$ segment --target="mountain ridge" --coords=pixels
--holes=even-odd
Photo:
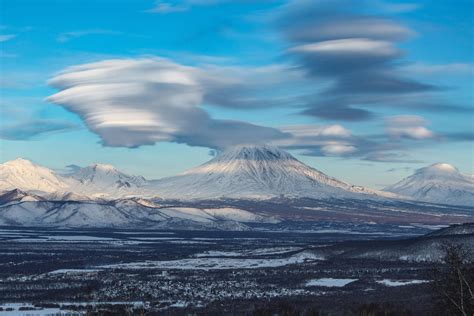
[[[381,199],[418,200],[431,203],[458,204],[472,206],[474,199],[474,177],[461,174],[455,167],[445,163],[439,163],[420,169],[413,175],[381,191],[355,185],[339,180],[301,162],[287,152],[272,146],[239,145],[222,152],[204,164],[188,170],[176,176],[154,180],[147,180],[143,177],[126,174],[111,165],[98,163],[85,167],[76,169],[68,174],[60,174],[22,158],[17,159],[0,164],[0,191],[8,191],[18,189],[51,200],[69,200],[82,201],[100,199],[111,199],[134,197],[186,200],[241,199],[268,199],[281,197],[292,198],[337,199]],[[432,198],[430,194],[437,194],[441,197]]]

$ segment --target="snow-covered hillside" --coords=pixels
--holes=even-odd
[[[15,189],[37,194],[52,200],[63,200],[114,199],[128,197],[158,197],[170,199],[183,199],[187,200],[228,198],[261,199],[283,196],[287,197],[336,198],[380,198],[395,197],[395,195],[349,184],[331,177],[302,163],[287,152],[268,146],[238,146],[225,151],[207,163],[177,176],[148,182],[144,177],[127,175],[110,165],[98,164],[78,169],[68,175],[60,175],[47,168],[41,167],[23,159],[19,159],[0,165],[0,192]]]
[[[140,188],[146,184],[146,180],[142,177],[138,176],[130,176],[116,169],[114,166],[105,164],[94,164],[94,165],[79,169],[69,176],[68,181],[71,185],[69,190],[85,196],[96,197],[114,197],[130,195],[140,195]]]
[[[17,189],[24,191],[36,192],[54,192],[67,190],[68,185],[62,177],[56,174],[50,169],[37,165],[26,159],[19,158],[17,159],[0,164],[0,191],[3,191]]]
[[[436,203],[471,206],[474,207],[474,178],[469,175],[465,175],[452,165],[444,163],[439,163],[419,169],[412,175],[393,185],[385,188],[385,191],[407,196],[417,200]]]
[[[128,196],[140,195],[140,188],[146,184],[146,180],[142,177],[136,176],[130,176],[121,172],[111,165],[97,164],[75,170],[74,173],[67,175],[61,175],[56,173],[52,170],[35,164],[28,160],[19,158],[2,164],[0,164],[0,191],[9,191],[15,189],[40,195],[48,199],[57,200],[83,200],[101,198],[107,199]]]
[[[0,206],[6,206],[11,204],[15,204],[21,202],[30,202],[41,201],[45,200],[42,197],[22,191],[18,189],[14,189],[14,190],[4,192],[0,194]]]
[[[109,201],[62,201],[48,200],[17,190],[13,190],[0,195],[0,225],[33,226],[90,227],[154,228],[201,229],[213,229],[242,230],[247,229],[244,223],[274,223],[278,220],[271,217],[264,217],[241,209],[224,207],[210,208],[182,207],[166,207],[155,202],[139,198],[121,199]]]
[[[437,164],[417,170],[415,174],[382,191],[352,185],[329,176],[304,164],[288,153],[275,147],[250,145],[233,147],[221,153],[206,163],[177,176],[149,181],[142,177],[125,174],[111,165],[97,164],[75,170],[72,174],[62,175],[24,159],[18,159],[0,164],[0,192],[17,189],[47,200],[58,201],[114,200],[122,198],[139,197],[185,200],[252,199],[265,199],[277,197],[327,199],[363,199],[380,200],[407,199],[446,204],[474,206],[474,178],[470,175],[464,175],[451,165],[445,164]]]
[[[165,198],[188,199],[241,198],[268,198],[281,196],[292,197],[335,198],[359,198],[382,197],[393,197],[393,195],[362,187],[354,186],[329,176],[304,164],[285,151],[269,146],[238,146],[225,151],[210,161],[200,166],[177,176],[163,179],[151,183],[150,190]]]

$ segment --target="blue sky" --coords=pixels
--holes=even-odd
[[[180,1],[52,1],[0,0],[0,59],[1,73],[0,162],[23,157],[52,168],[63,169],[70,164],[83,166],[96,162],[110,163],[127,172],[153,178],[173,175],[208,160],[212,151],[243,143],[268,143],[285,148],[310,165],[331,175],[356,184],[380,187],[397,181],[419,167],[438,162],[449,162],[465,173],[474,173],[473,34],[473,2],[468,0],[407,2],[375,0],[265,1],[188,0]]]

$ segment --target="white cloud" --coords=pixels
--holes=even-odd
[[[71,67],[51,79],[49,83],[61,91],[47,98],[50,101],[59,104],[81,116],[90,130],[100,135],[105,145],[132,147],[163,141],[186,143],[190,145],[220,148],[244,142],[263,142],[283,137],[284,133],[276,129],[259,126],[244,122],[212,119],[201,106],[205,104],[213,104],[221,106],[237,106],[241,90],[252,90],[253,81],[245,82],[246,76],[241,77],[236,72],[226,73],[231,70],[217,67],[205,69],[181,65],[167,59],[159,58],[143,58],[141,59],[115,59]],[[265,103],[260,98],[241,99],[244,107]],[[256,68],[253,73],[257,79],[267,75],[269,70]]]
[[[415,63],[401,68],[402,71],[411,73],[415,74],[430,75],[438,75],[443,74],[460,75],[466,74],[469,75],[474,75],[474,65],[466,63],[459,63],[437,64],[433,64]]]
[[[326,145],[321,148],[322,152],[328,156],[335,156],[347,154],[355,152],[357,149],[355,146],[342,144],[335,143],[331,143],[331,144]]]
[[[396,56],[399,54],[399,50],[390,42],[381,40],[375,40],[364,38],[352,38],[350,39],[343,39],[331,40],[308,44],[300,45],[293,48],[290,50],[297,52],[313,52],[323,54],[359,54],[379,56]]]
[[[57,38],[57,41],[64,43],[76,38],[78,38],[90,35],[118,35],[122,34],[122,32],[100,29],[93,29],[89,30],[85,30],[68,32],[61,33]]]
[[[357,152],[357,140],[349,130],[340,125],[336,124],[334,125],[298,125],[282,127],[279,129],[288,134],[288,137],[282,139],[274,140],[271,144],[284,148],[303,149],[306,154],[318,153],[316,155],[333,156],[343,156]]]
[[[193,0],[171,1],[167,1],[157,0],[155,2],[155,6],[149,9],[144,12],[153,13],[164,14],[177,12],[181,12],[189,10],[194,6],[205,6],[216,5],[222,3],[231,2],[231,0]],[[245,0],[240,0],[245,3]],[[247,2],[251,3],[251,1],[249,0]]]
[[[386,130],[389,136],[395,138],[405,138],[418,140],[434,138],[436,136],[435,133],[427,128],[428,122],[422,117],[414,115],[402,115],[390,117],[386,119]]]
[[[355,136],[350,130],[340,124],[324,125],[301,125],[272,128],[241,121],[226,120],[211,117],[203,105],[248,109],[265,106],[269,107],[290,104],[283,99],[287,94],[287,87],[301,79],[299,72],[293,72],[284,66],[272,66],[254,68],[217,66],[213,65],[195,66],[186,66],[165,58],[139,58],[135,59],[114,59],[70,67],[53,77],[49,83],[60,91],[47,99],[79,115],[90,130],[100,136],[104,146],[134,147],[162,142],[173,142],[218,149],[240,144],[260,144],[267,143],[289,149],[301,150],[305,155],[355,157],[368,156],[399,150],[399,146],[388,139],[380,140]],[[398,116],[387,118],[387,134],[392,138],[426,139],[435,136],[427,127],[427,122],[419,116]],[[271,98],[264,94],[269,91],[273,92]]]
[[[301,125],[289,126],[281,128],[282,131],[290,133],[297,137],[315,137],[319,136],[334,137],[339,137],[346,138],[352,136],[351,132],[339,124],[333,125],[324,125],[320,126],[316,125]]]
[[[70,67],[50,80],[49,84],[61,90],[47,99],[79,115],[90,130],[99,135],[106,146],[136,147],[162,141],[184,143],[193,146],[202,146],[219,149],[229,146],[245,143],[268,143],[288,148],[317,150],[324,155],[346,155],[357,150],[355,139],[350,131],[338,124],[321,126],[311,125],[290,126],[279,129],[255,125],[247,122],[225,120],[212,118],[201,105],[207,104],[226,107],[252,108],[262,106],[276,106],[281,100],[277,91],[276,97],[268,98],[259,94],[262,91],[270,91],[284,84],[297,82],[300,76],[282,66],[272,66],[252,68],[212,66],[192,67],[179,64],[167,59],[159,58],[143,58],[139,59],[115,59]],[[287,94],[282,88],[282,95]]]
[[[312,41],[317,40],[341,39],[360,38],[366,38],[384,40],[401,40],[412,36],[416,33],[414,31],[390,20],[379,18],[353,17],[349,18],[335,18],[331,21],[326,21],[317,25],[317,27],[303,29],[299,31],[298,38],[311,38]]]

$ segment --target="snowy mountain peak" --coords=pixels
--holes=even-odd
[[[437,163],[427,167],[419,169],[418,172],[423,173],[448,174],[452,174],[459,173],[458,169],[452,165],[447,163]]]
[[[70,191],[97,197],[103,197],[112,196],[138,193],[133,190],[142,186],[147,182],[143,177],[127,175],[111,165],[103,164],[93,164],[93,165],[78,169],[73,173],[69,175],[69,178],[71,185]]]
[[[123,173],[117,169],[112,165],[104,164],[93,164],[93,165],[77,169],[74,173],[70,176],[82,182],[98,180],[111,179],[111,180],[115,179],[124,178],[130,178],[132,177]]]
[[[96,163],[89,167],[96,171],[107,172],[118,172],[118,170],[112,165],[108,164],[104,164]]]
[[[292,155],[285,151],[281,150],[276,147],[265,145],[261,146],[253,145],[239,145],[228,149],[216,157],[218,161],[228,161],[240,159],[247,160],[259,161],[278,160],[296,160]]]
[[[15,166],[34,166],[34,165],[30,160],[23,158],[17,158],[15,159],[4,163],[4,165]]]
[[[71,174],[65,175],[56,174],[53,170],[37,165],[26,159],[19,158],[0,165],[0,191],[9,191],[15,189],[19,189],[26,192],[32,192],[36,194],[48,194],[48,196],[63,197],[71,197],[73,193],[75,199],[79,196],[108,198],[126,195],[134,195],[139,193],[136,189],[146,184],[147,181],[142,177],[136,176],[131,176],[121,172],[111,165],[103,164],[94,164],[84,168],[80,168]]]
[[[52,192],[61,190],[67,187],[66,185],[61,177],[56,175],[53,171],[47,168],[37,165],[26,159],[20,158],[0,164],[0,190],[7,190],[18,189],[26,191],[31,191]]]
[[[386,188],[385,191],[391,192],[402,195],[411,197],[415,199],[429,202],[470,206],[474,205],[474,177],[462,174],[456,167],[446,163],[438,163],[416,170],[414,174],[393,185]]]
[[[430,180],[435,181],[458,181],[465,182],[468,177],[460,172],[457,168],[452,165],[445,163],[438,163],[415,170],[415,174],[418,179]]]
[[[156,181],[153,188],[159,195],[166,198],[203,199],[224,198],[266,198],[282,196],[295,197],[334,198],[343,198],[348,197],[355,198],[362,195],[358,193],[378,195],[374,190],[354,186],[331,177],[319,171],[304,164],[288,153],[275,147],[266,146],[243,145],[230,148],[216,156],[207,163],[187,171],[177,176]],[[380,193],[385,196],[388,194]]]

